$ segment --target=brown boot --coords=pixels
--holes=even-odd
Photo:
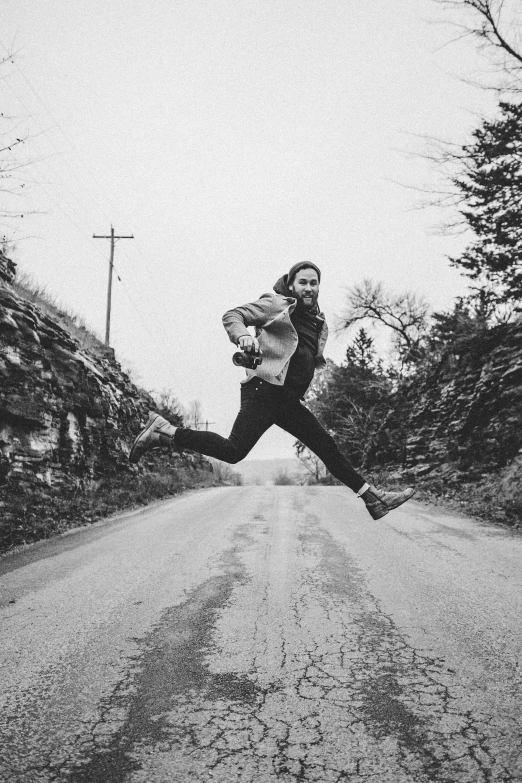
[[[172,425],[165,419],[157,414],[150,414],[148,422],[135,439],[129,455],[129,461],[132,463],[137,463],[145,452],[157,445],[167,445],[171,443],[178,428]]]
[[[360,495],[373,519],[380,519],[392,510],[403,504],[413,496],[415,491],[412,487],[400,492],[389,492],[377,490],[374,486],[370,485],[368,489]]]

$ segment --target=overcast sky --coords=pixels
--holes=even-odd
[[[407,154],[423,147],[416,135],[432,135],[461,142],[478,123],[480,115],[494,111],[493,97],[463,82],[484,66],[471,42],[449,43],[456,33],[433,0],[157,0],[148,4],[140,0],[2,0],[0,43],[17,52],[14,65],[4,65],[0,89],[3,113],[16,117],[33,138],[25,144],[25,154],[33,161],[26,174],[34,182],[22,201],[27,216],[7,230],[17,242],[15,260],[69,308],[80,313],[103,336],[109,242],[92,239],[92,234],[109,234],[111,222],[118,233],[136,236],[117,244],[112,329],[112,342],[121,361],[148,390],[170,389],[185,405],[197,397],[214,430],[227,435],[237,411],[242,370],[231,366],[232,347],[220,323],[223,311],[263,294],[296,260],[311,259],[323,269],[320,303],[330,321],[342,308],[346,288],[368,276],[395,291],[410,289],[424,294],[436,309],[447,308],[466,285],[445,258],[461,250],[464,238],[438,236],[434,230],[444,216],[433,209],[415,209],[420,197],[413,187],[438,186],[437,174],[420,158]],[[292,437],[272,431],[251,452],[253,458],[292,456]],[[326,354],[341,361],[349,336],[332,340]]]

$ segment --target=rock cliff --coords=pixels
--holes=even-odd
[[[134,385],[115,359],[113,352],[90,335],[88,345],[61,325],[58,319],[14,291],[15,264],[0,254],[0,517],[9,518],[14,500],[74,488],[81,490],[103,479],[123,473],[138,474],[147,470],[147,463],[137,468],[128,465],[127,454],[140,424],[155,405],[152,398]],[[187,468],[198,462],[194,457],[181,457],[176,454],[172,458]]]
[[[501,478],[514,492],[522,477],[522,322],[498,326],[459,343],[450,354],[445,355],[439,365],[415,392],[416,399],[410,421],[406,465],[412,473],[418,476],[446,476],[449,481],[476,481],[493,473],[500,473]]]

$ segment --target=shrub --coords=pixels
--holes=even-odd
[[[279,468],[273,475],[273,481],[274,485],[294,485],[298,483],[295,476],[289,473],[287,469],[283,468]]]
[[[212,465],[214,479],[220,484],[236,486],[240,486],[244,483],[241,474],[235,471],[233,471],[229,464],[228,464],[216,459],[211,459],[210,461]]]

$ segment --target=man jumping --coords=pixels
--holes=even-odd
[[[152,447],[174,445],[178,450],[188,449],[233,464],[245,458],[264,432],[275,424],[291,434],[321,459],[331,474],[361,497],[373,519],[379,519],[412,497],[414,490],[409,488],[401,492],[379,491],[361,476],[340,451],[332,437],[302,401],[317,369],[326,365],[323,353],[328,331],[323,313],[319,311],[318,300],[321,272],[315,264],[307,261],[295,264],[274,286],[274,291],[263,295],[257,301],[229,310],[223,317],[223,323],[231,341],[247,354],[255,355],[261,352],[262,363],[253,369],[247,369],[241,388],[241,407],[229,437],[225,438],[215,433],[174,426],[157,414],[153,414],[134,442],[129,457],[130,463],[137,463],[143,454]],[[255,337],[250,334],[247,327],[255,327]]]

